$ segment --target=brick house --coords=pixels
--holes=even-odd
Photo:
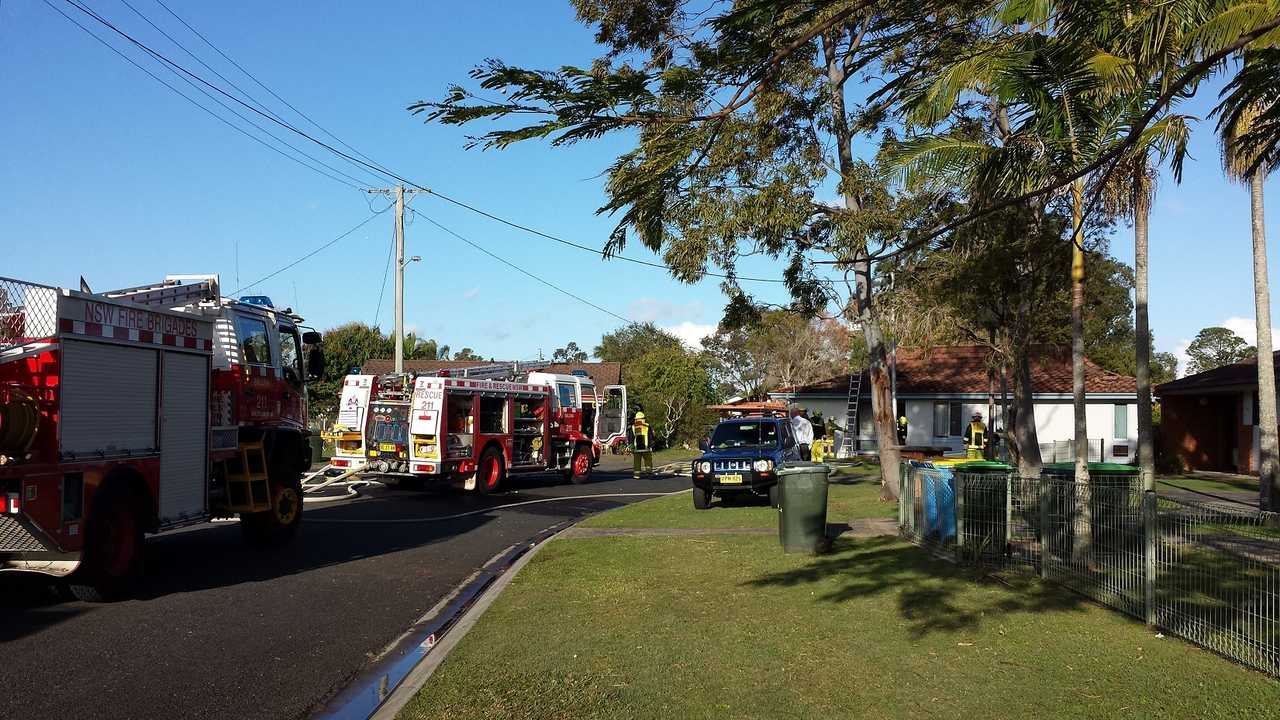
[[[1257,405],[1258,395],[1256,358],[1188,376],[1157,386],[1154,391],[1160,401],[1161,421],[1158,440],[1166,457],[1177,460],[1188,469],[1257,474],[1258,470],[1258,444]]]

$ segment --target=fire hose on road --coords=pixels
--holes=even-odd
[[[449,521],[509,508],[564,501],[619,498],[654,497],[676,494],[687,490],[671,492],[650,492],[608,493],[551,497],[508,503],[449,515],[418,518],[371,518],[365,519],[309,518],[307,523],[342,524],[411,524]],[[303,477],[304,501],[308,503],[330,502],[358,497],[360,487],[384,484],[378,481],[359,478],[358,474],[368,467],[363,464],[346,470],[338,475],[326,478],[321,482],[310,484],[313,480],[333,468],[329,465]],[[328,488],[343,488],[347,494],[319,496],[315,493]]]

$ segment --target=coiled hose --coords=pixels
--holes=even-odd
[[[39,428],[40,416],[38,403],[34,397],[19,387],[0,388],[0,455],[22,457],[28,452],[34,443]]]

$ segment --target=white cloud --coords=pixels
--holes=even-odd
[[[630,317],[638,322],[652,322],[671,321],[681,317],[700,316],[704,310],[701,302],[695,301],[684,304],[680,304],[654,298],[645,297],[637,300],[630,304],[628,313]]]
[[[1256,345],[1256,320],[1252,318],[1233,316],[1223,321],[1221,326],[1230,330],[1243,339],[1250,345]],[[1274,328],[1272,329],[1273,345],[1275,337],[1280,336],[1280,329]]]
[[[716,331],[716,325],[696,323],[686,320],[676,325],[662,327],[662,329],[678,338],[688,347],[697,350],[702,348],[702,339]]]
[[[1173,352],[1177,360],[1177,376],[1182,377],[1188,374],[1189,357],[1187,351],[1192,340],[1184,339],[1178,343]]]
[[[1240,337],[1249,345],[1256,345],[1256,322],[1254,318],[1237,316],[1231,316],[1220,322],[1217,326],[1226,328]],[[1186,351],[1193,340],[1184,338],[1178,343],[1173,351],[1178,361],[1178,376],[1182,377],[1188,374],[1189,357]],[[1273,345],[1276,338],[1280,338],[1280,328],[1272,327]]]
[[[477,296],[480,291],[480,287],[474,287],[467,290],[461,295],[464,300],[469,300]]]

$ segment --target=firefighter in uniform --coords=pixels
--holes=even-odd
[[[641,477],[643,468],[645,476],[653,473],[653,462],[650,438],[650,430],[643,412],[636,412],[631,428],[633,463],[633,477],[637,479]]]
[[[982,420],[982,414],[978,412],[973,414],[971,421],[963,436],[967,453],[967,458],[973,460],[980,460],[984,458],[988,435],[986,427]]]
[[[898,420],[898,427],[897,429],[899,445],[905,446],[907,439],[909,426],[907,417],[905,415],[901,415]]]

